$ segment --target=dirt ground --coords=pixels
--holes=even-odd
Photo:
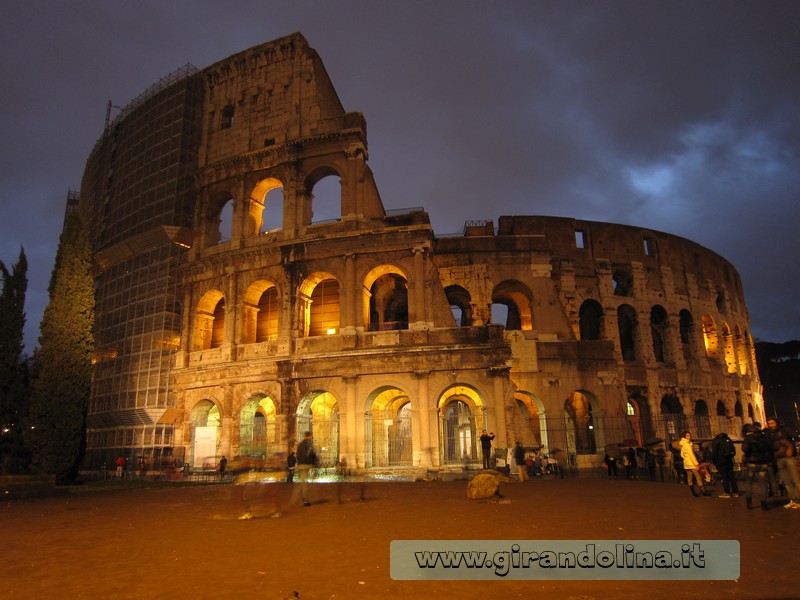
[[[503,501],[474,501],[466,498],[466,481],[337,483],[311,484],[311,507],[288,507],[291,484],[225,485],[70,494],[66,497],[9,501],[0,506],[0,580],[6,598],[230,598],[299,599],[402,598],[597,598],[800,598],[797,552],[800,529],[800,509],[746,510],[744,499],[692,498],[686,486],[673,483],[595,479],[582,477],[502,484]],[[397,581],[390,579],[390,541],[399,539],[620,540],[650,539],[683,540],[739,539],[741,545],[741,575],[738,581]],[[269,518],[275,497],[281,502],[281,518]],[[237,520],[249,508],[254,519]]]

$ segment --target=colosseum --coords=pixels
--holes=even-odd
[[[736,438],[743,422],[763,419],[763,404],[742,284],[734,266],[713,251],[674,235],[630,226],[557,217],[499,216],[496,221],[468,221],[459,235],[437,236],[424,208],[385,209],[368,164],[365,116],[345,111],[319,57],[299,33],[248,49],[201,70],[188,65],[155,83],[110,120],[88,159],[80,192],[67,201],[85,220],[94,250],[96,286],[96,353],[88,419],[86,469],[112,464],[117,456],[142,457],[150,464],[181,463],[198,470],[212,468],[221,457],[271,456],[286,452],[310,429],[324,466],[342,465],[361,473],[393,472],[403,474],[481,466],[479,436],[484,429],[495,434],[494,447],[499,466],[515,442],[579,468],[601,465],[606,445],[672,441],[685,427],[702,440],[725,430]]]

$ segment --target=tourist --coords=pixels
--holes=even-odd
[[[698,497],[704,494],[704,485],[699,470],[699,462],[694,452],[691,436],[690,432],[686,431],[680,441],[680,453],[683,464],[683,468],[686,474],[686,481],[690,488],[693,496]],[[693,482],[696,482],[698,488],[696,491]]]
[[[224,455],[220,460],[219,464],[218,471],[219,469],[220,479],[224,479],[227,465],[228,461],[226,457]]]
[[[731,439],[728,434],[723,432],[717,435],[713,440],[711,454],[711,459],[718,472],[723,484],[723,493],[718,496],[724,498],[738,497],[739,491],[734,470],[735,448]]]
[[[783,506],[787,508],[800,509],[800,478],[798,477],[796,453],[794,444],[790,436],[786,432],[782,432],[776,443],[775,455],[778,471],[778,475],[784,486],[790,501]]]
[[[483,462],[483,469],[491,469],[491,457],[492,441],[495,437],[494,433],[489,434],[484,428],[480,437],[480,441],[482,450]]]
[[[297,476],[300,486],[296,488],[292,496],[292,504],[296,503],[298,495],[302,496],[303,505],[307,507],[311,505],[308,494],[308,481],[311,468],[317,466],[317,457],[313,445],[313,441],[311,432],[306,432],[303,439],[298,446],[296,456],[295,475]]]
[[[523,447],[519,441],[517,441],[514,448],[513,453],[513,457],[517,467],[518,476],[520,482],[524,482],[527,478],[526,475],[526,471],[527,467],[525,461],[525,452]]]
[[[297,462],[296,456],[294,451],[290,451],[287,457],[287,468],[288,472],[287,477],[287,482],[292,484],[294,476],[295,470]]]
[[[742,447],[746,469],[745,490],[747,508],[752,510],[753,481],[758,478],[761,506],[763,510],[768,510],[769,506],[767,502],[768,495],[767,482],[767,472],[771,467],[773,456],[772,445],[765,432],[761,430],[758,424],[745,424],[742,433],[744,439]]]

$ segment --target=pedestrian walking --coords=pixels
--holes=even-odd
[[[739,491],[734,469],[735,448],[731,439],[728,434],[723,432],[717,435],[713,440],[711,452],[711,459],[722,481],[723,487],[723,493],[718,496],[721,498],[738,497]]]
[[[748,509],[754,508],[752,500],[753,492],[753,482],[758,480],[761,506],[763,510],[768,510],[769,506],[767,502],[768,494],[768,477],[767,473],[771,466],[773,458],[772,444],[763,430],[756,424],[745,424],[742,433],[744,438],[742,448],[746,471],[745,487],[746,503]]]

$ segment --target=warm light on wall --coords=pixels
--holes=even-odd
[[[326,330],[327,335],[332,335],[336,334],[337,330],[334,328],[330,328]]]

